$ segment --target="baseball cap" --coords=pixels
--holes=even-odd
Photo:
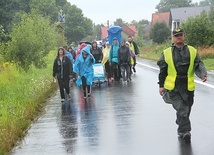
[[[184,30],[180,28],[175,28],[173,31],[173,36],[175,36],[179,34],[183,34],[184,32]]]

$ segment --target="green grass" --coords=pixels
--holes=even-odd
[[[214,70],[214,59],[204,59],[203,61],[207,70]]]
[[[170,46],[171,42],[171,41],[165,43],[160,45],[152,44],[152,43],[145,45],[146,46],[140,48],[140,57],[147,59],[149,59],[157,61],[160,57],[164,49],[165,49]],[[198,51],[200,56],[201,56],[207,70],[214,70],[214,48],[212,47],[210,47],[206,49],[200,47]]]
[[[43,69],[36,69],[32,67],[29,72],[21,72],[12,64],[5,63],[1,69],[0,74],[0,119],[0,154],[5,154],[9,152],[13,148],[17,141],[24,135],[26,130],[29,126],[32,121],[35,117],[39,113],[46,103],[47,98],[56,90],[57,86],[52,83],[52,66],[55,55],[52,51],[49,55],[47,59],[48,64],[47,68]]]

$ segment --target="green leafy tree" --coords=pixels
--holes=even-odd
[[[196,46],[210,46],[214,44],[214,31],[213,24],[208,15],[205,11],[201,13],[202,14],[194,18],[189,18],[186,22],[181,25],[184,29],[186,33],[186,42],[191,45]]]
[[[165,22],[156,22],[152,27],[150,33],[150,37],[153,41],[154,42],[160,44],[164,42],[168,39],[169,39],[170,35],[170,29],[166,24]]]
[[[13,32],[11,34],[12,41],[8,43],[8,45],[5,51],[4,56],[6,61],[12,61],[26,71],[28,70],[31,65],[33,65],[38,68],[41,68],[46,66],[46,64],[44,58],[49,52],[54,47],[56,47],[56,42],[55,40],[56,36],[53,25],[51,27],[49,20],[41,15],[35,12],[31,12],[33,13],[23,15],[19,24],[13,28]]]
[[[146,32],[145,28],[149,23],[149,21],[147,20],[141,19],[143,20],[138,21],[140,22],[134,21],[133,20],[130,24],[135,26],[137,30],[138,36],[138,37],[143,38],[144,37]]]
[[[13,17],[18,10],[19,12],[19,4],[14,0],[0,0],[0,25],[2,25],[5,31],[6,32],[10,32],[9,28],[8,27],[10,24],[13,18]]]
[[[214,5],[214,0],[203,0],[205,1],[200,1],[199,4],[199,6],[203,6]]]
[[[157,6],[156,4],[156,8],[158,11],[156,12],[169,12],[171,8],[187,7],[192,5],[191,2],[192,4],[192,0],[160,0],[160,2]]]
[[[93,24],[91,20],[83,16],[82,12],[83,11],[75,6],[77,5],[70,5],[70,3],[68,3],[65,7],[64,5],[65,21],[65,25],[64,23],[65,29],[65,35],[69,44],[72,42],[77,42],[81,40],[89,35],[92,35],[93,31]]]
[[[94,33],[93,31],[94,35],[94,38],[91,40],[100,40],[101,38],[101,26],[103,25],[97,24],[99,25],[94,25]]]
[[[30,8],[33,9],[37,10],[39,13],[45,16],[49,16],[51,21],[52,22],[56,22],[58,18],[57,19],[58,15],[58,11],[60,10],[60,7],[56,5],[56,1],[52,0],[31,0],[30,4]]]
[[[120,18],[116,19],[116,21],[114,23],[114,25],[120,26],[124,23],[126,23]]]
[[[31,0],[12,0],[18,3],[18,10],[25,11],[23,12],[29,13],[31,11],[30,4]]]
[[[66,5],[67,4],[67,0],[54,0],[56,1],[56,5],[62,7]]]

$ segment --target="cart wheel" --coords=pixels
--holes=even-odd
[[[101,82],[99,78],[98,81],[98,86],[101,87]]]

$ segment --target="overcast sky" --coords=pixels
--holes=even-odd
[[[159,0],[109,0],[69,0],[67,1],[71,3],[72,6],[74,4],[83,11],[84,17],[86,17],[90,19],[96,24],[102,24],[106,25],[107,21],[108,20],[109,20],[111,25],[117,18],[122,18],[122,20],[126,22],[130,22],[134,20],[138,21],[144,19],[151,21],[151,17],[153,12],[154,14],[157,10],[155,9],[156,5],[161,1]],[[202,1],[200,0],[192,0],[193,3]]]

